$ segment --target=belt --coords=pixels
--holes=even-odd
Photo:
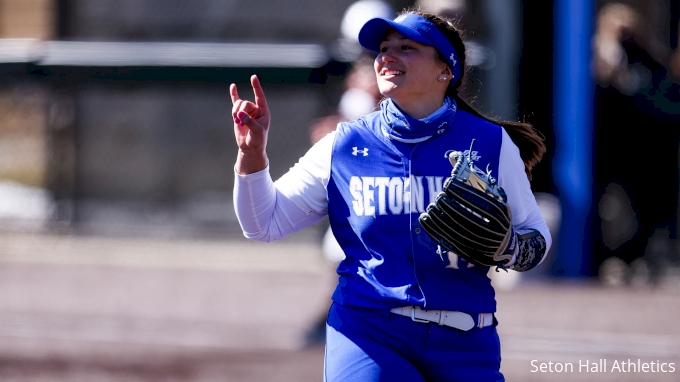
[[[390,312],[404,316],[410,317],[415,322],[427,323],[431,322],[465,331],[472,329],[475,325],[473,317],[467,313],[457,311],[435,310],[424,310],[417,306],[405,306],[391,309]],[[493,313],[478,313],[477,328],[482,328],[493,324]]]

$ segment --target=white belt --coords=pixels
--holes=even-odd
[[[435,310],[423,310],[417,306],[407,306],[390,309],[390,312],[409,317],[416,322],[426,323],[431,322],[465,331],[472,329],[475,325],[473,317],[469,314],[457,311]],[[493,313],[479,313],[477,327],[482,328],[493,324]]]

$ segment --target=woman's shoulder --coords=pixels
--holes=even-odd
[[[487,128],[487,129],[500,131],[502,130],[502,126],[489,120],[482,117],[474,114],[466,110],[459,109],[456,113],[456,117],[460,119],[461,122],[465,123],[474,124],[476,127]]]

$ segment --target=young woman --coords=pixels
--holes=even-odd
[[[542,140],[529,124],[492,121],[478,114],[457,95],[465,69],[465,49],[459,33],[450,21],[430,14],[408,11],[393,20],[373,19],[365,24],[358,38],[363,47],[378,53],[374,65],[380,91],[385,98],[378,111],[343,124],[312,147],[289,172],[273,183],[268,172],[268,160],[265,150],[270,119],[265,96],[256,76],[251,77],[256,103],[240,100],[235,85],[231,87],[235,135],[240,150],[235,167],[234,203],[245,237],[262,241],[277,240],[328,215],[333,231],[346,256],[337,269],[339,278],[328,320],[324,374],[325,381],[503,381],[500,371],[500,345],[496,330],[494,290],[487,275],[488,267],[475,266],[451,252],[439,257],[436,243],[422,230],[417,218],[442,190],[444,180],[451,174],[451,166],[444,153],[450,150],[466,151],[474,138],[475,142],[471,156],[482,167],[490,169],[507,195],[518,245],[506,267],[521,272],[539,265],[550,246],[551,236],[537,206],[529,184],[530,169],[546,151]]]

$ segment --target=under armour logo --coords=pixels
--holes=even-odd
[[[362,153],[364,157],[367,156],[368,156],[368,148],[365,148],[361,150],[358,149],[358,147],[353,147],[353,150],[352,155],[356,156],[359,154],[357,153]]]
[[[457,65],[457,61],[455,56],[454,53],[451,53],[450,58],[451,61],[454,66]]]

